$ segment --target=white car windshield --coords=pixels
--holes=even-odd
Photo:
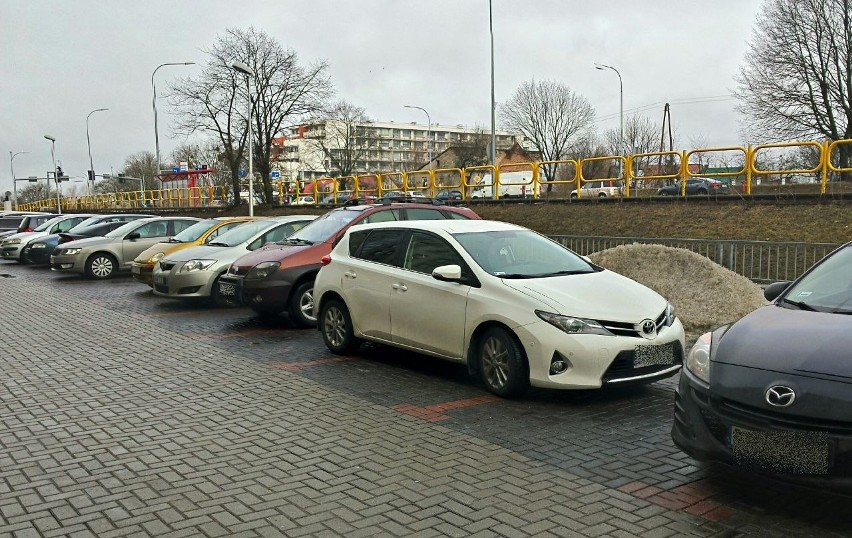
[[[785,293],[780,302],[789,305],[805,310],[852,315],[852,245],[847,245],[820,264]]]
[[[529,230],[502,230],[498,231],[457,233],[454,237],[482,269],[495,276],[502,278],[539,278],[564,275],[592,273],[599,270],[574,252],[547,238]]]

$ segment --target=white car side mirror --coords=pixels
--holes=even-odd
[[[433,278],[443,281],[459,281],[461,278],[461,267],[458,265],[452,264],[454,265],[448,265],[436,267],[432,272]]]

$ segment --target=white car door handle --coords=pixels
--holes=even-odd
[[[393,284],[392,287],[393,289],[398,290],[403,292],[407,291],[407,286],[406,286],[403,284]]]
[[[353,271],[349,270],[344,273],[344,275],[345,277],[354,279],[355,277],[356,279],[356,273]]]

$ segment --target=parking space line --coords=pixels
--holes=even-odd
[[[721,488],[713,482],[705,480],[701,480],[668,489],[663,489],[637,481],[631,482],[618,488],[619,490],[667,509],[686,512],[703,518],[710,521],[717,522],[727,519],[738,512],[734,509],[717,503],[709,498],[720,492]]]
[[[356,358],[354,357],[336,357],[334,358],[320,359],[316,360],[296,363],[277,361],[268,363],[270,367],[291,372],[299,371],[303,369],[327,364],[331,364],[353,360]]]
[[[405,414],[431,422],[441,422],[449,420],[449,416],[442,412],[466,408],[501,400],[497,396],[489,395],[485,395],[479,397],[442,403],[424,407],[417,406],[409,404],[401,404],[391,407],[395,410]]]

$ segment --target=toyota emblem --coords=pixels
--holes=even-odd
[[[771,386],[766,392],[765,397],[766,402],[775,407],[788,407],[793,404],[796,398],[795,392],[791,387],[777,385],[779,386]]]
[[[641,329],[644,335],[653,336],[656,331],[656,325],[654,321],[649,319],[645,319],[641,325]]]

